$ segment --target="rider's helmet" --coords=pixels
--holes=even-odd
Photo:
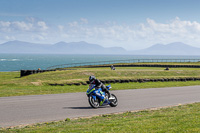
[[[94,82],[95,78],[96,80],[95,75],[94,77],[93,75],[89,77],[89,81],[90,83]]]

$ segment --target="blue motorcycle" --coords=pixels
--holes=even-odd
[[[113,94],[110,95],[112,96],[108,97],[108,94],[102,91],[102,88],[97,89],[95,88],[95,84],[90,84],[88,89],[86,93],[88,97],[88,101],[91,106],[91,107],[96,108],[100,107],[98,106],[110,105],[112,107],[116,107],[118,105],[118,101],[116,96]],[[107,85],[109,86],[106,86],[109,91],[111,89],[111,85]]]

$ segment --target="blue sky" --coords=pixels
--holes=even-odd
[[[105,47],[119,46],[129,50],[140,49],[148,47],[154,44],[160,43],[165,44],[173,42],[181,42],[189,44],[196,47],[200,47],[200,41],[199,37],[200,33],[200,19],[199,15],[200,11],[200,0],[40,0],[0,0],[0,43],[15,40],[49,44],[52,44],[60,41],[71,42],[85,41],[91,43],[99,44]]]

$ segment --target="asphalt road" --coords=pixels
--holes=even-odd
[[[41,95],[26,96],[4,97],[0,97],[0,127],[4,127],[15,126],[38,123],[45,122],[61,120],[68,118],[84,117],[89,116],[104,114],[122,112],[147,109],[166,106],[170,106],[189,103],[200,102],[200,86],[191,86],[187,87],[182,87],[162,88],[142,89],[134,90],[130,90],[110,91],[118,97],[118,107],[111,107],[107,106],[96,109],[92,109],[89,104],[87,98],[86,93],[71,93],[63,94]]]

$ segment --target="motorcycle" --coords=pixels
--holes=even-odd
[[[108,97],[108,94],[102,91],[102,88],[97,89],[95,88],[95,84],[90,84],[88,89],[86,93],[88,97],[88,101],[91,106],[91,107],[96,108],[98,108],[100,106],[110,105],[112,107],[116,107],[118,105],[118,101],[116,96],[113,94],[110,95],[112,96]],[[109,86],[106,86],[109,91],[112,88],[111,85],[107,85]]]

